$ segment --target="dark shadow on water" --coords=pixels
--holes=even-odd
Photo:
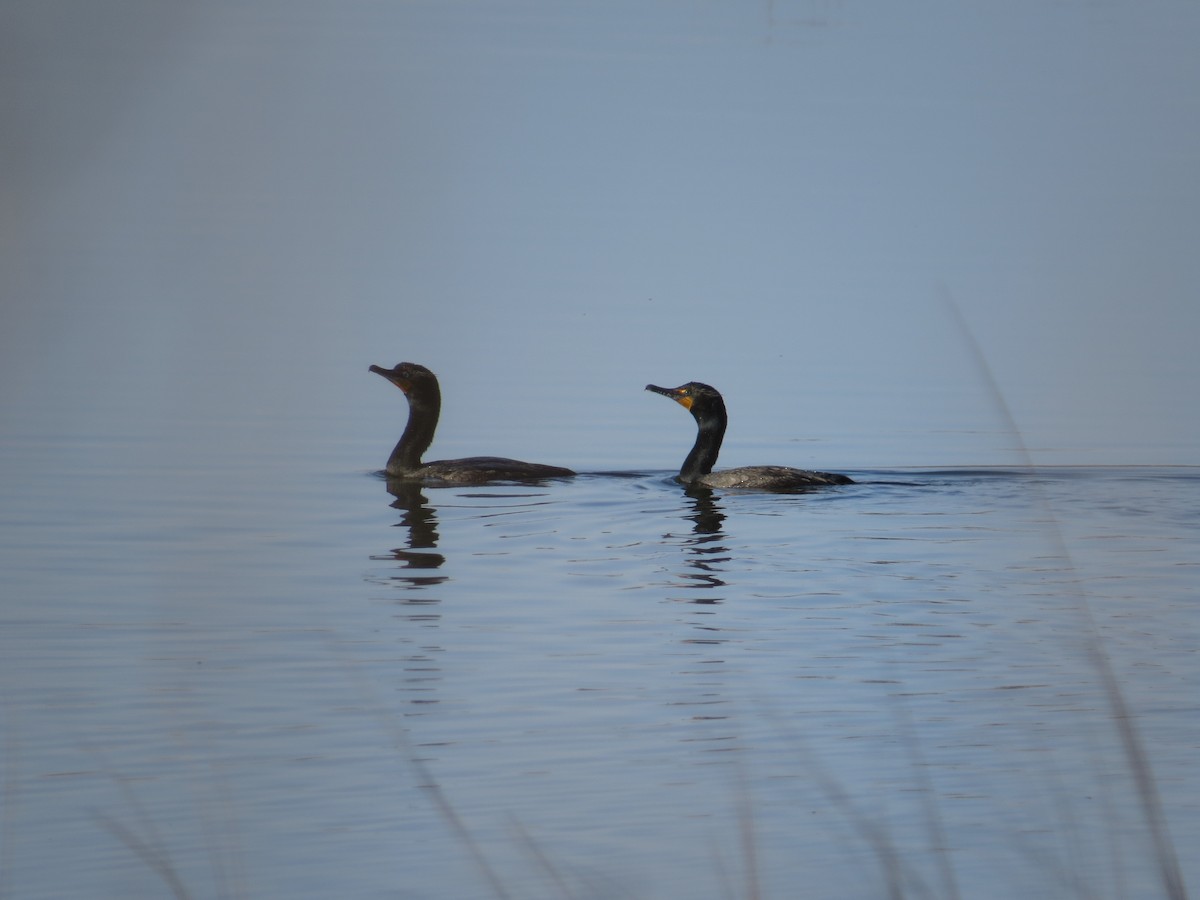
[[[443,554],[431,551],[436,548],[439,541],[437,511],[429,503],[419,482],[388,479],[387,490],[394,498],[390,506],[402,512],[401,520],[393,527],[406,528],[408,533],[405,547],[395,548],[385,555],[371,555],[372,561],[394,560],[400,563],[400,570],[416,570],[422,573],[441,568],[446,560]],[[446,575],[413,574],[406,572],[392,576],[391,580],[407,588],[422,588],[440,584],[448,580]]]
[[[723,523],[726,517],[723,508],[719,505],[712,489],[701,487],[689,487],[685,489],[685,494],[692,500],[693,510],[691,514],[684,516],[694,522],[694,532],[698,535],[723,535],[722,529]]]
[[[727,587],[727,582],[721,577],[724,571],[721,565],[730,561],[730,552],[725,542],[726,536],[722,528],[726,516],[713,491],[706,488],[687,488],[685,492],[690,501],[690,508],[686,509],[682,518],[692,523],[692,534],[682,539],[682,545],[687,553],[684,560],[685,568],[678,576],[680,585],[690,590],[708,591]],[[687,603],[712,605],[723,603],[724,597],[707,594],[677,599]]]
[[[436,548],[438,540],[436,508],[430,506],[420,483],[388,479],[387,490],[395,499],[389,504],[392,508],[402,511],[403,515],[395,527],[409,528],[407,546],[411,549]],[[431,554],[440,560],[445,561],[439,554]]]

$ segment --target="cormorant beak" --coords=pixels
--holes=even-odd
[[[382,376],[396,386],[407,395],[410,387],[410,382],[393,370],[383,368],[373,364],[369,366],[369,371]]]
[[[683,388],[666,388],[651,384],[645,386],[645,390],[659,394],[674,400],[686,409],[690,410],[692,406],[693,398],[689,395],[685,393]]]

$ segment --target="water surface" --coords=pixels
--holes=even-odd
[[[1194,846],[1198,830],[1195,579],[1200,478],[1193,470],[1152,468],[852,470],[858,485],[794,495],[684,492],[664,470],[588,474],[560,483],[398,491],[368,470],[325,467],[346,452],[341,441],[315,442],[293,470],[272,472],[254,453],[186,466],[122,467],[114,459],[187,455],[178,447],[96,442],[83,465],[77,443],[52,436],[5,444],[6,467],[23,475],[3,487],[5,888],[18,897],[157,895],[176,877],[193,896],[753,896],[793,896],[797,883],[824,897],[879,895],[889,883],[938,895],[1139,896],[1159,895],[1154,851],[1093,653],[1110,660],[1162,794],[1165,821],[1177,848]]]
[[[879,4],[828,2],[593,4],[213,0],[204,4],[54,2],[2,7],[0,277],[0,897],[825,897],[1160,897],[1158,854],[1169,839],[1195,887],[1200,824],[1196,587],[1200,419],[1187,413],[1200,390],[1196,163],[1199,6],[1179,3]],[[366,368],[409,359],[439,373],[445,402],[433,456],[500,454],[584,471],[571,482],[391,493],[376,475],[403,424],[404,398]],[[849,472],[859,485],[799,495],[689,494],[668,478],[695,434],[690,417],[641,388],[698,379],[720,387],[731,411],[722,465],[782,464]],[[1161,796],[1164,837],[1155,847],[1134,781],[1149,770]],[[1134,724],[1147,765],[1131,764],[1115,724]],[[1120,718],[1100,660],[1107,660],[1130,715]],[[939,296],[952,295],[969,329],[959,331]]]

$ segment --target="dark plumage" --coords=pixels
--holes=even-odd
[[[749,466],[713,472],[727,425],[727,414],[722,396],[714,387],[698,382],[690,382],[675,388],[665,388],[648,384],[645,389],[673,399],[692,413],[698,428],[696,441],[680,469],[678,480],[685,484],[713,488],[735,488],[782,491],[797,490],[819,486],[853,484],[853,480],[845,475],[804,470],[780,466]]]
[[[368,370],[384,377],[404,393],[409,403],[409,417],[404,431],[388,460],[385,471],[390,478],[410,478],[437,483],[478,484],[493,481],[532,481],[550,478],[570,477],[577,474],[570,469],[497,457],[473,457],[422,463],[421,458],[432,442],[440,414],[441,398],[437,377],[427,368],[416,363],[401,362],[389,370],[372,364]]]

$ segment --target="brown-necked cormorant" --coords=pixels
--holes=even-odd
[[[570,469],[497,457],[473,457],[424,463],[420,459],[432,442],[440,414],[441,398],[437,377],[427,368],[416,363],[401,362],[389,370],[372,364],[368,370],[384,377],[404,393],[409,403],[409,416],[404,432],[389,458],[384,472],[390,478],[415,478],[431,482],[477,484],[493,481],[529,481],[550,478],[570,477],[577,474]]]
[[[780,466],[751,466],[711,472],[718,456],[727,424],[727,415],[722,396],[714,387],[698,382],[690,382],[675,388],[665,388],[648,384],[645,389],[673,399],[690,412],[697,423],[698,431],[696,441],[680,470],[678,480],[686,485],[714,488],[735,488],[786,491],[829,485],[854,484],[853,480],[845,475],[812,471]]]

